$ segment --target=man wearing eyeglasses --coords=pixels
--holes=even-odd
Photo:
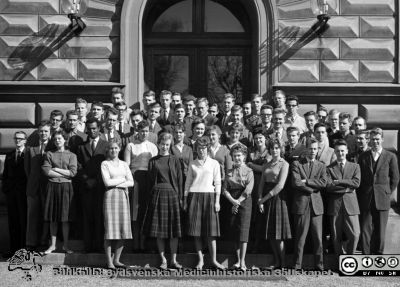
[[[299,115],[298,114],[297,109],[298,111],[299,101],[297,96],[288,96],[286,100],[286,107],[287,113],[285,117],[285,126],[288,127],[294,126],[300,129],[301,133],[303,133],[308,130],[307,129],[306,123],[304,118]]]
[[[10,246],[9,253],[6,253],[7,257],[12,255],[18,250],[25,247],[26,243],[26,228],[27,210],[26,187],[27,180],[24,168],[24,159],[26,139],[27,137],[25,132],[21,131],[17,131],[14,135],[15,147],[11,152],[7,153],[4,164],[3,179],[3,189],[2,189],[6,196],[8,215],[8,224],[10,240]]]
[[[59,110],[53,110],[50,114],[49,120],[50,126],[50,133],[49,144],[48,149],[50,150],[56,147],[53,142],[52,140],[51,142],[52,135],[57,131],[63,130],[62,125],[64,117],[63,113]],[[40,131],[36,130],[27,138],[26,145],[29,147],[38,146],[40,142],[40,137],[39,132]]]

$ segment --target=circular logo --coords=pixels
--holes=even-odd
[[[372,258],[368,257],[364,257],[363,259],[362,257],[362,266],[366,268],[368,268],[372,266],[373,265],[373,261]]]
[[[352,257],[347,257],[343,259],[340,266],[343,273],[350,274],[354,273],[357,269],[358,268],[358,264],[356,259]]]
[[[387,260],[387,265],[392,268],[394,268],[398,266],[399,264],[399,259],[396,257],[389,257]]]
[[[381,268],[385,266],[386,262],[385,258],[380,256],[381,257],[376,257],[375,260],[375,265],[376,267]]]

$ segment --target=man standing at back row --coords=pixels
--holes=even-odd
[[[386,226],[387,226],[391,194],[395,189],[399,182],[399,173],[396,155],[382,148],[383,138],[383,131],[379,128],[375,128],[370,131],[370,141],[371,149],[361,154],[358,161],[361,171],[361,183],[358,192],[358,198],[361,214],[361,236],[362,250],[363,254],[383,254],[384,249]]]

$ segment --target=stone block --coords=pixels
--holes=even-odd
[[[110,59],[82,59],[78,61],[78,80],[95,81],[117,81],[119,78],[119,62],[113,61],[108,60]]]
[[[40,64],[38,68],[39,80],[77,80],[77,59],[47,59]]]
[[[17,69],[13,67],[9,64],[9,60],[14,61],[12,60],[17,61],[17,59],[8,59],[2,58],[4,59],[0,59],[0,81],[10,81],[14,80],[16,76],[20,73],[22,73],[22,69]],[[23,80],[37,80],[37,68],[35,68],[28,73],[27,73]]]
[[[321,61],[321,82],[357,82],[359,78],[359,65],[358,61]]]
[[[375,17],[371,16],[369,17],[361,17],[360,22],[361,20],[361,37],[366,37],[393,38],[395,35],[395,17]]]
[[[384,136],[384,140],[382,144],[382,145],[384,148],[394,152],[396,152],[399,150],[398,141],[398,130],[384,130],[383,132]],[[371,127],[370,124],[369,127]]]
[[[400,121],[400,105],[360,105],[360,115],[367,119],[369,129],[370,128],[376,126],[383,125],[385,126],[390,125],[397,126]]]
[[[395,41],[392,39],[341,39],[341,58],[344,59],[377,60],[393,60],[395,53]]]
[[[291,59],[339,59],[339,39],[329,38],[318,38],[313,40],[304,46],[304,44],[299,37],[296,42],[292,44],[292,39],[281,38],[279,48],[279,55],[282,60]]]
[[[114,17],[121,14],[119,12],[121,8],[116,1],[93,0],[92,0],[91,0],[89,4],[88,10],[86,11],[85,16],[90,17],[111,18],[113,15]]]
[[[27,1],[15,0],[0,0],[0,13],[25,13],[30,14],[28,13],[35,14],[58,14],[59,10],[60,0],[31,0]]]
[[[35,60],[36,55],[50,53],[49,58],[53,58],[57,57],[57,51],[53,51],[48,48],[50,44],[54,41],[54,38],[45,38],[38,36],[0,36],[0,57],[9,58],[7,57],[15,58],[19,58],[22,60],[19,62],[25,62]]]
[[[333,109],[335,109],[339,111],[340,112],[346,112],[351,114],[353,118],[357,116],[358,116],[358,105],[352,105],[334,104],[326,104],[322,103],[321,105],[327,108],[328,110],[329,111]]]
[[[301,99],[300,102],[298,109],[298,114],[302,116],[303,118],[304,116],[304,114],[310,111],[315,111],[315,113],[317,109],[317,105],[313,104],[301,104]],[[300,96],[301,98],[301,95]]]
[[[0,131],[0,149],[2,150],[6,150],[15,148],[15,144],[13,139],[14,135],[14,134],[17,130],[14,128],[1,128]],[[22,129],[18,129],[18,131],[24,131],[28,136],[36,129],[30,128],[20,128]]]
[[[84,17],[83,20],[87,26],[80,35],[80,37],[85,36],[119,36],[120,32],[120,21],[114,21],[110,19],[104,19],[88,18]],[[60,34],[70,23],[69,19],[64,15],[41,15],[39,18],[39,28],[42,29],[49,25],[55,24],[60,25],[60,30],[59,28],[56,34]]]
[[[341,0],[340,5],[341,15],[393,15],[395,12],[395,5],[394,0]]]
[[[0,126],[8,126],[12,125],[19,126],[35,126],[35,103],[1,103],[0,108]]]
[[[390,83],[395,80],[395,74],[394,69],[395,65],[394,62],[388,61],[360,61],[360,82],[383,82]]]
[[[318,82],[319,78],[319,61],[305,60],[299,61],[301,60],[289,60],[282,63],[279,68],[279,82]]]
[[[120,53],[119,42],[119,37],[111,37],[113,38],[105,37],[76,37],[67,42],[64,46],[60,48],[60,58],[118,58]]]
[[[63,112],[65,118],[66,111],[70,110],[74,110],[75,108],[74,103],[39,103],[38,105],[38,109],[39,119],[42,120],[48,120],[50,115],[51,111],[55,110],[59,110]]]
[[[10,14],[4,14],[0,16],[0,35],[27,35],[38,32],[38,26],[37,15]]]
[[[313,14],[309,0],[305,0],[303,1],[297,1],[283,5],[278,6],[278,11],[279,19],[303,18],[313,18],[317,17]],[[332,9],[331,5],[329,8],[328,13],[331,15],[337,15],[339,10],[339,8],[338,10],[339,5],[337,5],[336,9]],[[334,1],[338,1],[340,0],[336,0]]]

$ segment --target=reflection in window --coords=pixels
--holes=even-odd
[[[244,28],[238,20],[230,11],[220,4],[216,3],[211,0],[205,0],[205,13],[204,32],[245,32]]]
[[[232,93],[235,97],[237,102],[241,102],[243,94],[242,81],[242,56],[208,56],[208,97],[211,102],[216,102],[220,103],[223,99],[223,95],[226,93]]]
[[[185,0],[173,5],[163,12],[157,19],[154,24],[152,28],[152,32],[192,32],[192,0]]]
[[[154,56],[154,74],[155,84],[154,82],[156,92],[158,93],[163,90],[169,90],[177,92],[184,94],[188,92],[189,82],[189,60],[188,56],[180,56],[162,55]]]

